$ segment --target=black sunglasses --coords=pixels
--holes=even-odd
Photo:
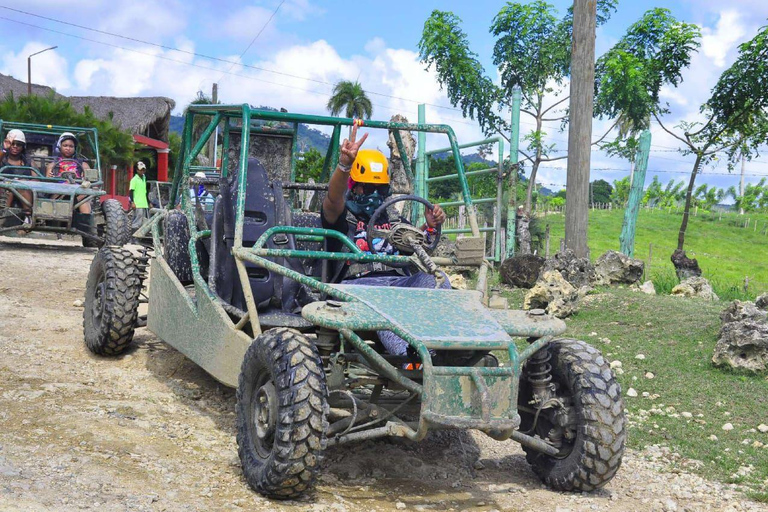
[[[23,142],[15,141],[11,143],[11,146],[16,147],[24,148],[25,146],[25,144]]]
[[[371,194],[378,190],[380,195],[388,195],[390,190],[390,185],[386,184],[381,184],[359,183],[362,185],[364,194]]]

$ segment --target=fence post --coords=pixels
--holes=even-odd
[[[545,236],[545,257],[548,259],[550,255],[550,225],[548,224],[546,225]]]
[[[653,244],[649,243],[648,261],[646,266],[647,267],[643,269],[645,274],[647,268],[647,275],[650,275],[650,270],[652,262],[652,254]]]
[[[560,240],[560,253],[563,253],[565,250],[565,240],[566,239],[562,238]]]

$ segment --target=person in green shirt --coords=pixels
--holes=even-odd
[[[146,178],[146,165],[140,161],[137,164],[137,171],[135,176],[131,179],[129,187],[129,207],[134,213],[132,225],[132,229],[137,230],[148,217],[148,211],[149,205]]]

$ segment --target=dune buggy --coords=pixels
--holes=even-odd
[[[537,310],[488,309],[485,290],[488,265],[476,248],[482,245],[457,143],[450,126],[364,121],[367,129],[390,130],[404,155],[400,129],[448,136],[474,236],[459,239],[453,257],[431,257],[421,233],[405,222],[378,233],[400,249],[400,255],[365,254],[342,233],[322,228],[319,214],[293,208],[294,195],[309,188],[322,195],[325,186],[294,182],[298,123],[334,128],[324,167],[324,180],[336,166],[340,135],[354,120],[253,110],[247,106],[193,106],[188,111],[170,205],[180,202],[180,209],[155,210],[133,237],[152,239],[145,246],[106,247],[97,252],[88,277],[84,318],[85,344],[95,354],[114,355],[123,352],[132,340],[140,295],[150,266],[147,328],[226,385],[237,388],[237,441],[245,479],[256,491],[273,498],[295,498],[312,489],[324,449],[333,445],[392,435],[421,441],[431,429],[477,429],[498,440],[520,442],[535,473],[553,489],[589,491],[607,484],[620,466],[627,432],[620,388],[605,358],[584,342],[560,337],[566,324]],[[472,264],[478,267],[478,290],[371,287],[340,282],[335,268],[348,261],[374,262],[437,274],[439,265]],[[223,131],[222,170],[196,165],[196,156],[218,125]],[[407,341],[412,350],[405,356],[387,354],[375,333],[389,330]],[[187,191],[203,183],[216,196],[213,212],[206,213]],[[207,127],[198,140],[191,138],[196,117],[208,118]],[[386,202],[373,216],[397,201],[430,203],[423,198],[404,196]],[[337,240],[345,250],[329,253],[328,241]]]
[[[56,233],[82,236],[83,247],[97,247],[104,245],[121,245],[129,242],[130,234],[128,220],[118,200],[107,200],[100,204],[98,198],[104,194],[100,160],[98,150],[98,134],[95,128],[86,128],[5,122],[0,119],[0,133],[4,136],[7,131],[15,128],[23,131],[26,138],[26,154],[29,166],[3,166],[0,170],[0,234],[19,230]],[[58,138],[63,132],[71,132],[77,137],[81,151],[76,159],[89,163],[90,169],[84,169],[81,178],[74,173],[63,173],[57,176],[46,177],[47,165],[57,160],[56,145]],[[92,213],[83,213],[79,211],[83,204],[90,204]],[[25,212],[29,212],[29,223],[24,226]]]

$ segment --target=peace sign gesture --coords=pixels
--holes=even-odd
[[[349,139],[344,140],[340,148],[339,163],[340,164],[346,167],[351,166],[357,155],[359,149],[367,138],[369,133],[365,133],[358,142],[356,139],[358,126],[354,123]]]

